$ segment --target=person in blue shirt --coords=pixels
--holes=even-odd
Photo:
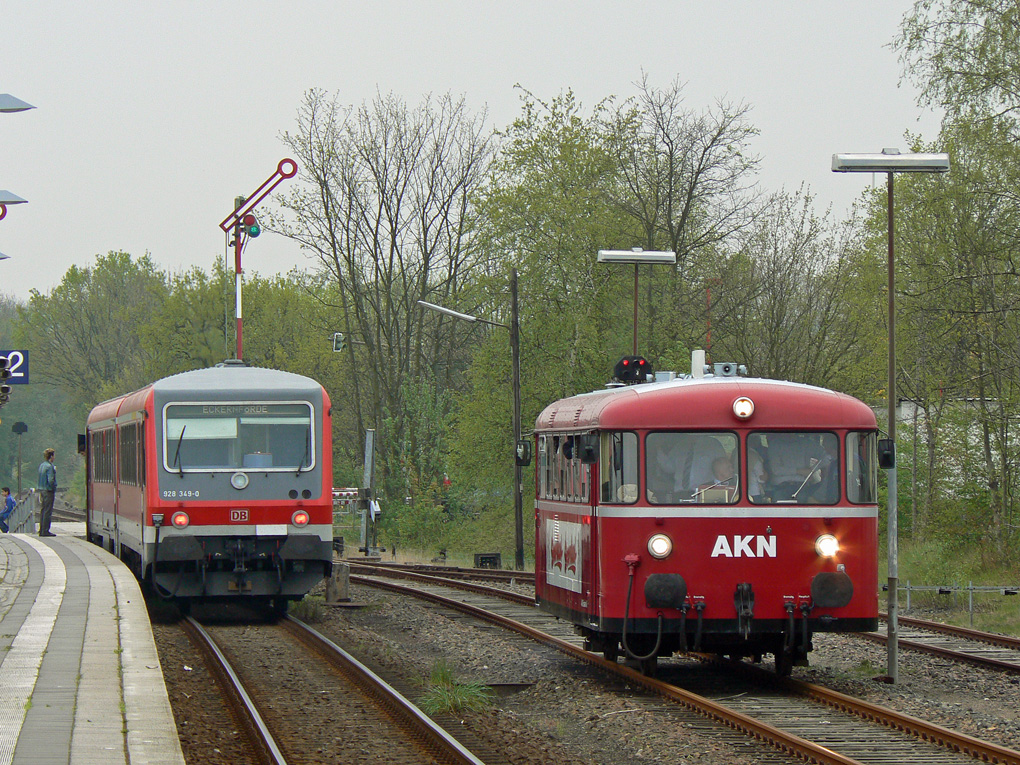
[[[38,488],[40,492],[42,502],[40,511],[39,532],[40,537],[56,536],[50,530],[55,493],[57,487],[56,468],[54,463],[55,453],[54,449],[48,447],[44,452],[44,461],[40,464],[38,472]]]
[[[0,507],[0,531],[7,534],[9,530],[8,521],[15,508],[15,501],[11,493],[10,488],[5,486],[0,489],[0,503],[2,503],[2,507]]]

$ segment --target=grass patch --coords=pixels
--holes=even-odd
[[[452,671],[445,661],[439,661],[434,665],[427,682],[427,689],[419,702],[420,708],[429,715],[467,711],[480,711],[490,704],[494,696],[492,689],[478,682],[461,683],[456,680]]]
[[[325,601],[323,596],[315,595],[307,595],[299,601],[289,603],[288,610],[289,614],[308,623],[317,623],[323,620],[325,612]]]

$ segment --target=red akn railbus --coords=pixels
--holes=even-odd
[[[536,599],[542,609],[572,622],[590,649],[615,660],[622,652],[653,673],[657,657],[688,649],[756,659],[773,653],[779,674],[806,660],[813,632],[868,632],[878,627],[876,415],[861,401],[837,392],[802,384],[729,375],[708,376],[621,386],[562,399],[547,406],[536,422]],[[716,365],[733,372],[735,365]]]

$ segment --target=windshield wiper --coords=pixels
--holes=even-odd
[[[299,464],[297,468],[296,476],[300,476],[300,474],[305,463],[308,459],[310,455],[310,445],[311,435],[309,431],[306,438],[306,439],[304,456]]]
[[[183,467],[180,461],[179,456],[180,451],[183,439],[183,436],[186,429],[186,425],[184,425],[180,434],[175,454],[175,459],[174,464],[179,467],[179,474],[183,479]]]

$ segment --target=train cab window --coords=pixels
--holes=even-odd
[[[846,435],[847,498],[850,502],[860,504],[877,502],[877,459],[876,455],[877,435],[873,432],[853,432]]]
[[[735,434],[727,432],[653,432],[645,438],[645,452],[646,495],[649,502],[655,504],[695,503],[700,504],[731,504],[738,500],[740,492],[738,471],[739,459],[738,441]]]
[[[638,440],[636,434],[631,432],[605,432],[601,434],[599,463],[601,494],[601,502],[608,504],[634,504],[638,497]]]
[[[839,440],[836,434],[828,432],[772,432],[750,434],[747,439],[748,491],[750,501],[756,503],[836,504],[840,497],[840,475]]]
[[[311,469],[314,465],[314,450],[311,406],[306,403],[248,403],[168,404],[164,409],[164,468],[170,472],[243,470],[254,471],[297,471]]]

